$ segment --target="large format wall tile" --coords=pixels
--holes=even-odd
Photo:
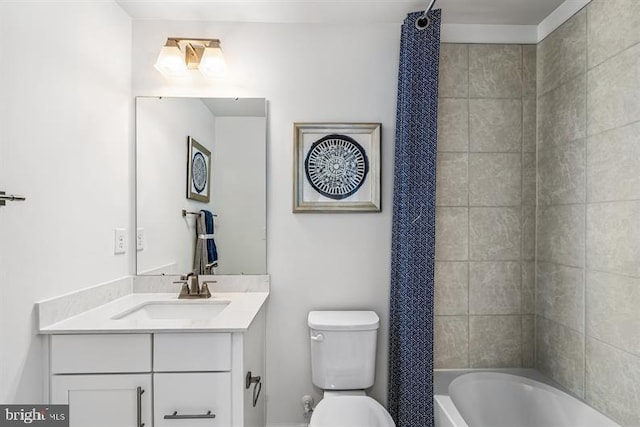
[[[522,79],[522,94],[523,98],[536,98],[536,90],[537,60],[536,62],[537,57],[536,53],[537,47],[536,45],[524,45],[522,48],[522,62],[523,66]]]
[[[469,330],[468,326],[469,322],[467,316],[435,316],[434,323],[434,337],[435,341],[434,350],[435,369],[465,368],[469,366],[468,358],[469,342]]]
[[[455,152],[467,152],[469,147],[469,108],[467,99],[445,98],[440,98],[438,110],[438,131],[437,150],[440,152],[446,151]]]
[[[521,316],[470,316],[469,327],[469,350],[470,368],[507,368],[520,367],[522,362],[521,339],[522,320]]]
[[[588,176],[587,201],[592,202],[623,200],[640,200],[640,123],[635,123],[627,126],[590,137],[587,143],[587,166]]]
[[[535,263],[531,261],[532,262],[522,262],[522,314],[535,314]]]
[[[522,51],[519,45],[480,45],[469,45],[469,97],[496,98],[520,98],[522,94]]]
[[[640,278],[640,200],[631,202],[617,202],[590,204],[587,207],[587,261],[590,269],[623,274]]]
[[[442,97],[459,97],[464,98],[468,97],[468,77],[469,71],[468,46],[463,44],[445,44],[441,45],[440,51],[439,74],[439,95]]]
[[[468,153],[454,153],[442,152],[437,154],[437,159],[436,198],[436,202],[437,206],[468,206]]]
[[[640,382],[640,358],[593,339],[587,339],[586,348],[586,400],[597,409],[607,414],[618,422],[625,426],[632,427],[640,425],[640,412],[637,407],[640,400],[640,391],[637,386]]]
[[[538,153],[538,203],[542,205],[576,203],[585,203],[585,139],[571,140],[560,145],[550,144],[540,149]]]
[[[597,65],[640,41],[640,2],[636,0],[592,0],[587,9],[588,21],[588,48],[589,68]]]
[[[535,321],[533,315],[522,315],[522,368],[533,368],[535,365]]]
[[[634,278],[626,276],[590,271],[587,276],[587,327],[588,335],[627,351],[640,356],[640,299],[640,278]]]
[[[471,260],[520,260],[521,231],[520,224],[520,208],[500,207],[502,208],[470,208],[469,215],[469,227],[470,231],[469,240],[469,255]]]
[[[468,260],[468,208],[444,207],[438,207],[436,211],[436,260],[447,260],[451,261]]]
[[[469,158],[469,206],[517,206],[521,204],[521,155],[517,153],[470,153]]]
[[[522,156],[522,204],[525,205],[531,206],[536,204],[536,154],[525,152]]]
[[[536,307],[536,314],[540,315],[577,331],[584,333],[584,273],[582,268],[569,267],[555,264],[540,262],[537,266]]]
[[[435,315],[468,315],[468,292],[469,280],[468,263],[464,262],[435,262]]]
[[[586,134],[586,75],[582,74],[576,78],[560,86],[538,98],[538,116],[537,120],[538,148],[543,149],[550,145],[560,146],[566,142],[584,138]]]
[[[535,97],[523,98],[523,144],[522,151],[528,153],[536,153],[536,148],[537,128],[536,130],[537,122],[537,101]]]
[[[521,275],[520,262],[471,262],[469,266],[469,314],[476,315],[499,314],[521,314]]]
[[[588,132],[590,136],[604,131],[623,126],[640,120],[640,44],[637,44],[598,66],[588,71],[588,103],[587,108],[589,120]]]
[[[469,104],[469,144],[471,152],[522,152],[522,99],[470,99]]]
[[[585,224],[584,205],[565,205],[555,206],[538,206],[537,247],[538,260],[579,267],[584,267],[585,241]]]
[[[536,245],[535,238],[536,226],[535,222],[536,218],[536,210],[535,206],[522,206],[521,228],[522,238],[522,260],[535,260],[535,251]]]
[[[537,56],[537,70],[538,86],[537,91],[539,96],[555,88],[562,83],[586,71],[587,42],[586,37],[586,11],[582,10],[551,34],[538,45]]]
[[[536,367],[541,371],[580,397],[584,397],[584,364],[585,359],[584,348],[585,336],[560,324],[536,315]]]

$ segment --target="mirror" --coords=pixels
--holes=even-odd
[[[138,247],[136,271],[140,275],[185,274],[193,270],[196,244],[196,220],[201,209],[209,211],[214,215],[213,235],[218,255],[217,266],[212,269],[212,274],[266,274],[266,100],[262,98],[199,98],[137,97],[136,102],[136,203],[137,241],[141,240],[142,248]],[[196,140],[203,153],[210,152],[206,162],[188,164],[190,141]],[[201,197],[194,197],[193,179],[189,184],[187,178],[192,165],[198,172],[198,192],[207,186]],[[203,179],[203,164],[209,167],[207,183]]]

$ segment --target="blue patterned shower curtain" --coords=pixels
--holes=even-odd
[[[390,314],[389,395],[389,410],[398,427],[431,427],[433,423],[433,309],[434,286],[436,158],[439,50],[440,46],[440,9],[429,12],[431,23],[427,29],[419,30],[415,27],[415,21],[423,12],[410,13],[402,26],[397,109],[393,207]]]

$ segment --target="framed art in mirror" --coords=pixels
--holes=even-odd
[[[209,150],[199,143],[189,135],[188,140],[188,154],[187,177],[187,198],[202,202],[209,203],[210,199],[210,182],[211,154]]]
[[[293,202],[293,212],[377,212],[381,211],[380,196],[380,143],[381,123],[294,123]]]

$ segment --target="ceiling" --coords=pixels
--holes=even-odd
[[[302,23],[400,23],[408,12],[424,10],[428,0],[395,1],[373,0],[195,0],[115,0],[133,19],[154,19],[226,22]],[[434,7],[443,9],[443,24],[524,25],[537,25],[566,0],[437,0]]]

